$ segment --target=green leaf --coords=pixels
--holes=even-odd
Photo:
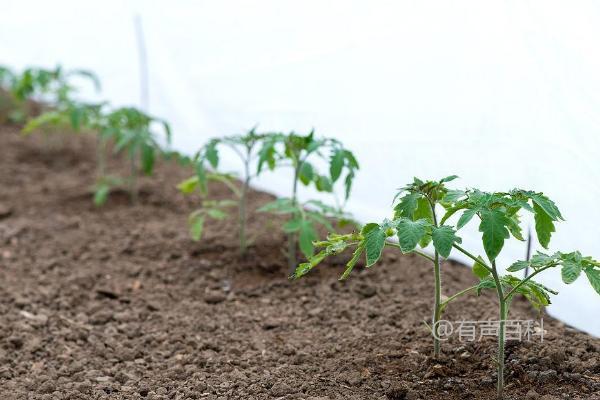
[[[582,268],[581,264],[570,261],[565,261],[562,263],[561,276],[564,283],[569,284],[573,283],[579,276],[581,272]]]
[[[553,221],[564,220],[560,212],[555,203],[546,196],[541,193],[536,193],[528,192],[529,196],[534,203],[534,210],[536,205],[545,211],[545,212]]]
[[[444,196],[443,198],[443,202],[448,203],[454,203],[464,196],[465,196],[466,192],[462,190],[448,190]]]
[[[198,214],[193,214],[190,218],[190,233],[193,240],[197,241],[201,239],[203,229],[204,219],[205,219],[204,215],[200,214],[196,213]]]
[[[530,262],[521,260],[514,263],[509,267],[508,266],[507,271],[512,272],[516,272],[524,269],[528,267]]]
[[[502,249],[504,244],[504,241],[510,237],[510,233],[506,227],[510,222],[506,216],[500,210],[486,210],[481,212],[481,222],[478,230],[483,233],[482,238],[484,249],[489,259],[493,261],[498,255]]]
[[[496,288],[496,284],[492,276],[491,275],[483,278],[482,278],[477,286],[476,290],[476,294],[479,296],[482,290],[485,289],[491,289]]]
[[[218,151],[216,147],[218,143],[218,142],[213,140],[207,145],[205,155],[206,159],[208,160],[210,164],[213,168],[217,168],[218,166],[219,160],[219,156]]]
[[[322,175],[319,175],[316,181],[316,187],[318,191],[325,192],[332,192],[333,188],[331,180],[327,177]]]
[[[458,221],[457,224],[457,230],[460,229],[466,225],[473,217],[477,213],[477,209],[467,209],[461,216]]]
[[[355,175],[353,171],[350,171],[344,180],[345,193],[344,191],[345,197],[345,201],[349,198],[351,191],[352,186]]]
[[[261,212],[272,212],[278,214],[284,214],[295,213],[299,212],[299,207],[292,202],[291,199],[285,198],[280,198],[266,204],[261,207],[256,211]]]
[[[155,157],[155,149],[151,146],[147,145],[143,145],[141,154],[142,162],[142,168],[143,172],[147,175],[151,175],[154,167]]]
[[[182,193],[186,194],[190,194],[194,192],[198,186],[198,178],[197,176],[193,176],[181,182],[177,185],[177,187]]]
[[[400,202],[394,207],[395,213],[395,218],[404,217],[413,220],[413,215],[418,206],[418,199],[422,196],[418,193],[408,193],[400,199]]]
[[[208,192],[208,188],[207,183],[206,174],[203,163],[200,161],[195,164],[196,175],[198,182],[198,187],[201,193],[205,194]]]
[[[298,218],[297,219],[293,219],[286,222],[283,226],[283,228],[284,232],[289,233],[295,232],[299,231],[301,227],[302,219]]]
[[[456,175],[453,175],[442,178],[439,182],[442,183],[444,183],[452,181],[458,178],[460,178]]]
[[[206,210],[207,215],[213,219],[222,220],[228,217],[228,214],[225,212],[219,209],[213,208]]]
[[[307,162],[304,162],[300,168],[299,173],[299,178],[301,182],[305,185],[307,185],[314,180],[314,170],[311,164]]]
[[[364,240],[364,245],[366,253],[366,267],[368,268],[375,264],[380,258],[385,245],[385,241],[387,236],[385,230],[379,225],[375,224],[377,228],[369,230],[366,234]]]
[[[442,225],[452,216],[457,212],[467,207],[467,204],[463,203],[460,203],[446,209],[446,212],[439,223]]]
[[[432,237],[433,243],[435,248],[442,257],[447,258],[450,254],[453,244],[462,242],[461,238],[455,235],[455,231],[452,227],[448,226],[442,226],[438,227],[432,227]]]
[[[300,249],[306,258],[310,258],[313,254],[314,248],[313,241],[317,239],[317,234],[312,223],[307,220],[303,220],[300,227],[299,234],[299,245]]]
[[[598,294],[600,295],[600,270],[596,269],[592,267],[586,267],[585,272],[589,281],[591,285]]]
[[[518,214],[513,214],[513,215],[509,217],[509,225],[507,226],[510,232],[513,236],[515,239],[522,241],[526,241],[525,240],[522,235],[522,231],[520,226],[520,222]]]
[[[99,184],[96,188],[93,201],[96,206],[101,206],[105,204],[108,198],[108,196],[110,192],[110,186],[107,184]]]
[[[342,169],[344,165],[345,156],[345,152],[340,149],[336,149],[333,153],[331,157],[330,166],[330,177],[332,182],[336,182],[341,175]]]
[[[489,270],[485,267],[483,258],[479,257],[477,257],[480,262],[474,262],[472,269],[473,274],[479,278],[479,279],[483,279],[487,277],[491,274]]]
[[[401,218],[397,224],[397,233],[401,250],[405,253],[413,251],[419,242],[426,233],[426,229],[429,225],[428,221],[424,219],[413,221],[406,218]]]
[[[536,202],[533,206],[535,214],[534,217],[535,223],[535,227],[539,243],[545,248],[548,248],[552,232],[555,232],[553,221],[550,215],[548,215],[546,211]]]
[[[431,224],[433,224],[433,213],[429,201],[424,197],[422,197],[417,200],[417,207],[413,214],[412,220],[425,219]],[[431,229],[427,228],[427,234],[423,236],[419,243],[419,247],[425,248],[431,241],[430,230]]]

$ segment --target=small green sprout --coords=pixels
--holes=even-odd
[[[192,161],[196,174],[178,185],[179,190],[186,195],[198,191],[203,197],[208,194],[208,181],[219,181],[225,184],[231,191],[238,202],[204,200],[201,208],[193,212],[189,220],[193,238],[198,241],[201,237],[202,227],[206,216],[216,219],[223,219],[228,215],[224,210],[238,204],[238,232],[240,253],[242,257],[246,255],[248,245],[247,230],[247,206],[249,189],[251,181],[259,175],[262,171],[258,164],[259,153],[258,149],[261,143],[273,141],[274,135],[269,133],[257,133],[254,128],[244,135],[235,135],[211,139],[197,152]],[[234,175],[215,172],[209,172],[209,168],[215,170],[219,167],[220,159],[220,152],[222,148],[226,148],[234,152],[239,158],[242,163],[243,171],[241,191],[234,183]],[[269,165],[270,170],[275,166]]]
[[[150,116],[133,107],[122,107],[111,112],[106,116],[105,123],[101,130],[102,135],[111,139],[116,143],[114,149],[117,153],[125,151],[130,161],[130,171],[128,179],[130,196],[132,203],[136,204],[138,196],[138,174],[140,169],[145,175],[152,175],[157,155],[162,154],[162,146],[159,140],[159,136],[153,126],[157,123],[162,129],[165,143],[170,145],[171,135],[170,126],[166,121]]]

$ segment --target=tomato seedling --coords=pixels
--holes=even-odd
[[[65,71],[60,65],[53,69],[35,68],[27,68],[20,74],[16,74],[6,67],[0,67],[0,86],[8,93],[11,110],[8,117],[11,122],[18,123],[24,123],[28,116],[28,103],[32,100],[55,107],[59,107],[63,104],[70,103],[72,95],[76,92],[76,88],[72,82],[73,78],[82,77],[92,82],[96,90],[100,91],[100,83],[95,74],[85,70],[73,70]]]
[[[238,205],[238,225],[239,247],[241,256],[245,255],[248,247],[247,228],[247,212],[248,194],[251,181],[263,171],[258,166],[258,148],[261,143],[273,141],[274,134],[258,133],[253,129],[243,135],[235,135],[211,139],[195,155],[192,162],[195,168],[196,175],[178,184],[179,190],[186,195],[197,191],[203,196],[208,195],[208,187],[207,182],[210,180],[222,182],[230,189],[237,201],[223,200],[219,201],[213,200],[204,200],[201,207],[191,214],[189,220],[191,234],[194,240],[200,240],[206,216],[217,220],[228,217],[227,208]],[[227,148],[235,153],[239,158],[242,164],[242,181],[241,190],[234,184],[232,175],[215,172],[219,166],[220,160],[220,152],[222,148]]]
[[[488,193],[473,189],[456,194],[454,204],[449,208],[442,221],[446,220],[458,211],[463,211],[457,223],[458,230],[466,225],[477,215],[483,245],[489,264],[484,261],[482,257],[476,257],[468,253],[475,263],[473,271],[480,279],[479,283],[458,293],[452,299],[473,290],[478,294],[484,289],[494,289],[499,302],[499,322],[497,368],[497,398],[503,398],[504,387],[505,327],[511,302],[515,295],[521,294],[537,308],[550,305],[550,295],[556,292],[532,280],[534,276],[550,268],[561,267],[562,280],[568,284],[574,282],[584,271],[593,288],[600,294],[600,263],[589,257],[584,257],[577,251],[569,253],[557,252],[551,255],[539,253],[527,261],[519,261],[512,264],[506,271],[515,272],[530,267],[534,272],[522,279],[509,274],[501,276],[496,263],[496,259],[503,249],[505,241],[511,237],[523,241],[519,212],[523,210],[533,213],[537,238],[542,247],[548,248],[552,233],[555,232],[555,223],[564,220],[555,203],[542,193],[517,189],[507,192]]]
[[[436,209],[438,205],[446,206],[454,200],[458,192],[446,189],[446,183],[458,178],[453,175],[437,181],[425,181],[415,178],[413,182],[400,190],[394,199],[394,216],[392,220],[386,220],[382,223],[367,223],[360,232],[348,235],[330,235],[326,241],[317,242],[315,246],[325,249],[297,268],[293,277],[298,278],[304,275],[329,255],[337,254],[349,247],[355,248],[353,257],[348,263],[345,271],[340,279],[346,279],[364,252],[366,258],[366,268],[372,267],[380,258],[385,245],[398,248],[404,253],[414,252],[433,263],[434,287],[434,302],[432,315],[432,329],[436,329],[445,305],[441,299],[441,280],[440,257],[448,258],[453,247],[463,249],[458,245],[462,240],[456,236],[454,227],[439,224]],[[440,353],[440,342],[438,333],[433,331],[434,357],[438,357]],[[434,257],[417,250],[417,245],[423,248],[433,241]],[[397,237],[398,243],[392,241],[392,237]]]
[[[298,184],[301,183],[306,186],[313,186],[317,191],[334,193],[334,184],[345,174],[343,181],[345,186],[344,203],[349,197],[354,178],[359,165],[353,153],[343,147],[342,143],[336,139],[315,137],[314,130],[307,135],[299,135],[295,133],[273,135],[269,140],[264,142],[259,154],[258,167],[259,173],[265,164],[272,168],[288,166],[293,169],[291,198],[278,200],[262,208],[261,211],[269,211],[281,214],[290,214],[289,223],[285,225],[284,229],[288,235],[288,260],[290,272],[294,271],[297,264],[296,250],[299,245],[302,252],[307,258],[313,255],[312,238],[316,237],[315,222],[324,223],[325,219],[330,217],[343,216],[343,205],[336,199],[336,208],[330,207],[315,201],[299,204],[298,199]],[[320,174],[315,163],[320,162],[329,164],[329,174]],[[302,212],[304,206],[314,206],[314,212]]]
[[[130,167],[128,182],[129,192],[132,203],[136,204],[138,197],[138,175],[140,168],[145,175],[152,175],[156,157],[163,152],[159,139],[159,135],[153,125],[157,124],[161,126],[165,144],[170,144],[171,136],[170,126],[166,121],[150,116],[133,107],[124,107],[115,110],[106,115],[101,131],[102,135],[113,140],[115,144],[114,149],[117,153],[125,151],[129,159]]]

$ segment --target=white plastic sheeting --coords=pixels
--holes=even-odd
[[[0,62],[19,68],[29,65],[80,67],[95,70],[103,80],[103,97],[117,105],[139,104],[138,60],[133,18],[138,13],[143,23],[150,70],[150,113],[169,119],[175,131],[174,147],[191,153],[210,136],[243,132],[260,122],[259,129],[307,131],[315,126],[317,133],[337,137],[355,152],[362,166],[349,207],[361,221],[380,220],[389,215],[390,202],[396,188],[416,176],[435,179],[454,173],[462,177],[456,186],[474,186],[493,191],[520,187],[544,192],[557,202],[568,222],[559,224],[551,244],[553,251],[579,249],[600,259],[600,160],[600,49],[596,43],[600,33],[600,5],[591,1],[572,3],[549,1],[448,2],[308,1],[164,1],[128,2],[109,0],[95,2],[4,0],[0,17]],[[560,291],[549,310],[551,314],[576,327],[600,336],[600,300],[583,277],[572,286],[563,285],[557,270],[539,277],[543,283]],[[289,176],[285,172],[262,177],[257,186],[282,195],[288,194]],[[502,266],[525,255],[524,243],[510,242],[499,261]],[[480,250],[476,227],[462,232],[466,247]],[[236,168],[235,159],[226,157],[227,168]]]

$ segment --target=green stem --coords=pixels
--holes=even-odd
[[[415,249],[408,254],[413,253],[422,257],[432,262],[434,262],[434,258],[416,249]],[[384,243],[388,246],[397,248],[401,250],[401,248],[399,244],[394,242],[388,241],[387,241]]]
[[[456,244],[453,244],[454,249],[455,248],[465,255],[481,265],[487,269],[490,273],[492,272],[492,268],[485,263],[482,259],[475,256],[469,252],[467,250]]]
[[[137,176],[137,169],[136,156],[135,152],[130,155],[130,173],[129,188],[131,203],[136,204],[138,200]]]
[[[440,319],[442,310],[441,301],[441,275],[439,255],[437,248],[434,253],[434,258],[433,262],[434,266],[434,278],[435,282],[434,299],[434,309],[432,323],[433,321],[434,351],[434,357],[438,358],[440,354],[440,343],[438,331],[438,323]],[[438,226],[434,202],[429,201],[432,213],[433,224],[435,228]]]
[[[477,289],[478,285],[474,285],[476,286],[473,286],[458,292],[445,300],[441,304],[442,309],[446,307],[447,304],[459,297],[473,290]]]
[[[506,294],[505,293],[504,299],[505,301],[509,300],[512,295],[516,292],[516,290],[536,275],[544,271],[557,265],[558,264],[551,264],[537,270],[530,275],[525,278],[515,286]]]
[[[249,147],[247,152],[247,156],[244,160],[245,179],[243,183],[242,190],[240,195],[239,214],[239,234],[240,254],[242,258],[246,255],[247,247],[246,232],[247,218],[246,214],[247,206],[247,195],[249,188],[251,178],[250,169],[251,147]]]
[[[291,231],[288,235],[288,261],[289,273],[293,273],[296,269],[297,259],[296,251],[297,243],[296,233]],[[298,183],[301,164],[299,163],[294,170],[294,177],[292,195],[292,205],[295,206],[297,205],[297,189]],[[294,216],[291,217],[294,218]]]
[[[497,399],[503,399],[504,383],[504,361],[505,339],[505,323],[508,309],[506,300],[505,299],[502,286],[497,270],[495,260],[492,260],[492,274],[496,285],[497,293],[500,305],[499,316],[500,316],[498,336],[497,372]]]

